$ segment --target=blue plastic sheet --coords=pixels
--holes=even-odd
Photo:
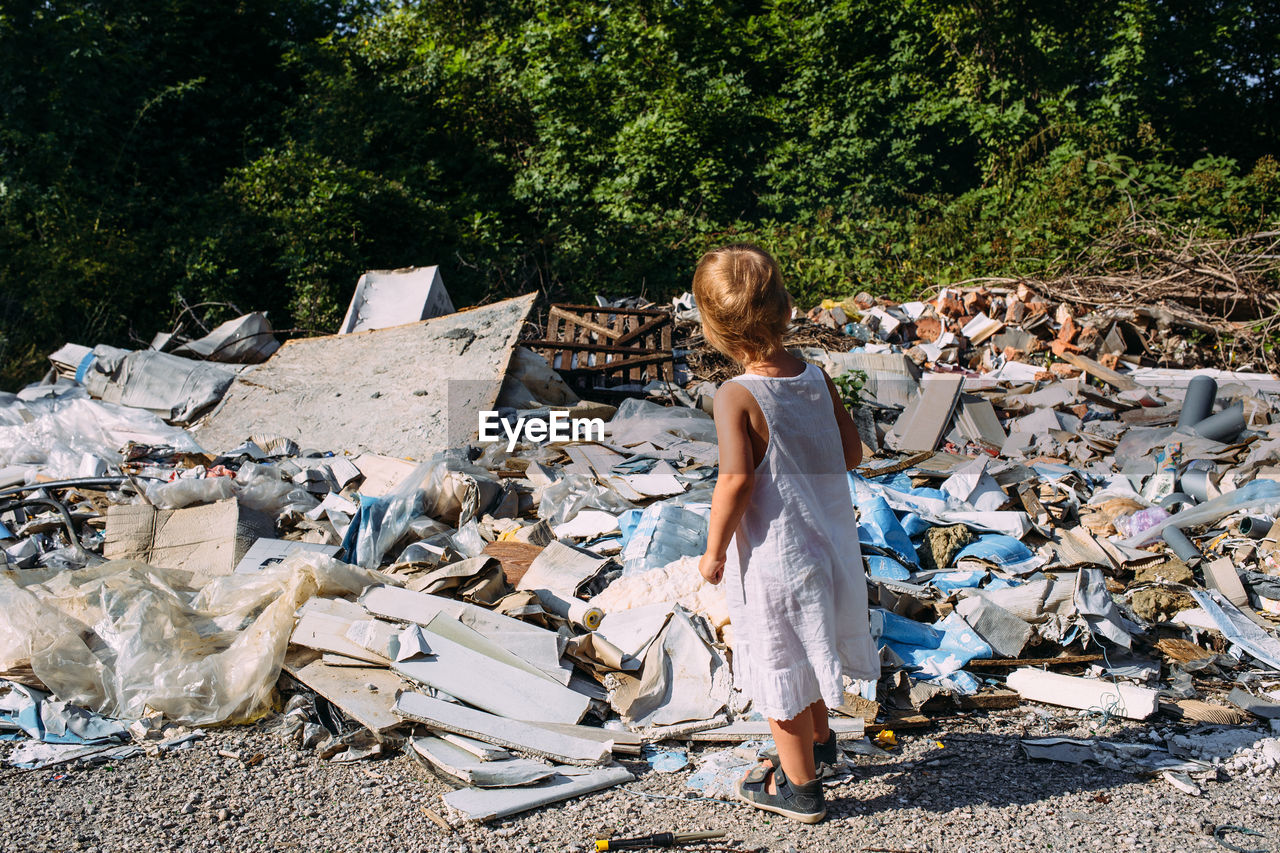
[[[84,708],[54,699],[47,692],[8,681],[0,681],[0,720],[9,726],[16,726],[29,738],[47,743],[60,744],[97,744],[128,740],[127,730],[120,723]]]
[[[859,506],[861,522],[858,528],[859,538],[862,543],[878,547],[894,555],[904,565],[912,567],[918,566],[915,549],[910,539],[898,520],[896,515],[883,498],[877,496]]]
[[[618,515],[618,522],[623,548],[629,542],[631,537],[639,523],[643,511],[640,509],[628,509]]]
[[[865,555],[868,576],[874,579],[881,579],[897,581],[905,581],[910,579],[911,571],[892,558],[878,555]]]
[[[910,666],[919,670],[910,674],[916,679],[927,680],[951,675],[973,660],[993,658],[993,649],[955,612],[934,625],[926,625],[884,610],[876,610],[882,621],[881,641]]]
[[[910,512],[903,515],[900,519],[900,523],[911,540],[915,541],[921,539],[928,530],[932,529],[935,525],[921,517],[918,513]]]
[[[1014,574],[1021,574],[1032,571],[1044,563],[1032,550],[1015,538],[1001,534],[984,534],[975,542],[963,548],[953,559],[957,563],[966,557],[980,559],[990,563],[1003,571]]]
[[[987,579],[989,573],[984,570],[970,570],[968,571],[954,571],[935,574],[929,579],[928,583],[944,593],[949,593],[959,589],[982,587],[983,581]]]

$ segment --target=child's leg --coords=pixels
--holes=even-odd
[[[813,781],[816,777],[816,771],[813,752],[814,738],[814,717],[811,706],[792,719],[783,721],[769,719],[781,766],[788,779],[797,784],[803,784]],[[768,790],[776,793],[776,781],[771,778]]]
[[[813,731],[813,740],[815,744],[824,744],[830,736],[830,730],[828,709],[823,700],[819,699],[806,710],[811,715]]]

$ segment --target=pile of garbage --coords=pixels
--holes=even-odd
[[[529,296],[455,312],[434,268],[367,274],[339,334],[272,345],[257,319],[228,326],[255,330],[253,365],[196,360],[231,350],[225,339],[178,353],[64,346],[47,380],[0,398],[0,737],[24,740],[7,760],[23,768],[196,748],[205,725],[253,722],[275,711],[282,739],[333,761],[358,761],[406,749],[457,788],[443,798],[451,816],[484,821],[627,782],[640,760],[659,773],[686,770],[692,795],[722,796],[769,730],[732,682],[734,634],[722,593],[698,575],[718,461],[714,424],[705,409],[717,386],[691,373],[688,337],[673,341],[674,373],[640,379],[617,407],[582,399],[517,334],[534,306]],[[1158,773],[1188,792],[1228,772],[1271,773],[1279,755],[1270,727],[1280,716],[1280,379],[1215,371],[1139,370],[1092,360],[1078,319],[1055,311],[1062,361],[1043,369],[1017,358],[1033,346],[1004,341],[988,366],[963,359],[949,313],[927,345],[892,337],[909,324],[922,336],[932,315],[907,305],[864,309],[856,322],[832,306],[818,319],[869,331],[808,338],[793,350],[841,381],[869,452],[850,477],[882,665],[878,681],[850,681],[831,722],[845,748],[864,752],[956,712],[1048,704],[1095,722],[1156,719],[1169,735],[1156,742],[1025,740],[1028,755]],[[1009,327],[1021,299],[977,304],[964,295],[955,307]],[[599,432],[558,441],[556,427],[568,417],[600,422]],[[970,343],[1015,333],[997,328],[980,338],[971,318],[962,332]],[[487,411],[503,424],[498,441],[481,440]],[[580,339],[575,369],[591,366],[592,342]],[[697,314],[687,297],[671,309],[687,325]],[[1186,737],[1216,731],[1213,755]],[[688,742],[725,744],[723,750],[689,754]]]
[[[1184,302],[1128,299],[1122,286],[1116,299],[1075,301],[1049,296],[1044,285],[1023,281],[1002,286],[986,285],[942,288],[928,301],[901,302],[863,292],[844,301],[825,300],[806,314],[810,322],[847,335],[871,352],[900,348],[919,366],[954,366],[983,373],[999,372],[1006,362],[1033,362],[1067,376],[1079,365],[1074,357],[1083,356],[1114,370],[1121,365],[1184,368],[1209,367],[1248,369],[1264,364],[1259,359],[1250,364],[1250,348],[1205,345],[1227,334],[1242,339],[1250,337],[1253,323],[1227,323],[1202,314]]]

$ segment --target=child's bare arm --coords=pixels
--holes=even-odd
[[[714,413],[719,449],[719,474],[713,494],[706,550],[699,563],[699,570],[707,581],[717,585],[722,578],[728,546],[748,505],[754,482],[754,460],[748,427],[750,392],[734,383],[725,383],[716,394],[714,401]]]
[[[854,468],[861,464],[863,457],[863,446],[861,438],[856,426],[841,399],[837,389],[830,377],[823,373],[833,402],[836,420],[840,433],[844,457],[847,471]]]

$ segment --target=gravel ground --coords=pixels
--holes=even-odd
[[[652,773],[642,761],[627,764],[639,778],[630,784],[488,825],[457,825],[447,833],[425,815],[423,807],[443,813],[440,797],[448,788],[403,753],[384,760],[338,765],[280,744],[270,719],[255,726],[217,730],[185,751],[89,768],[65,767],[34,771],[0,770],[6,805],[0,812],[0,851],[155,851],[160,850],[234,851],[506,851],[587,851],[598,834],[635,835],[667,830],[723,829],[727,840],[689,849],[810,853],[845,851],[1175,851],[1224,850],[1211,837],[1214,825],[1231,824],[1254,828],[1266,837],[1230,837],[1239,847],[1280,851],[1280,784],[1275,776],[1220,775],[1199,798],[1178,791],[1165,783],[1092,767],[1026,760],[1017,744],[1020,736],[1089,736],[1076,719],[1023,710],[951,719],[930,730],[899,732],[899,748],[887,757],[858,757],[852,779],[828,789],[829,818],[810,828],[735,805],[684,799],[689,770],[668,774]],[[1112,723],[1097,734],[1129,740],[1151,730],[1146,725]],[[219,750],[266,758],[254,766],[218,755]]]

